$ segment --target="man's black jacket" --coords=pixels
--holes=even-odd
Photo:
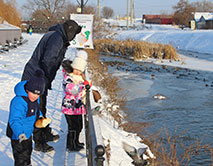
[[[57,25],[50,28],[49,30],[42,38],[35,49],[32,56],[25,66],[24,71],[22,76],[22,80],[29,80],[30,77],[34,74],[37,69],[41,69],[44,71],[46,80],[46,90],[51,88],[51,83],[54,79],[63,59],[65,55],[66,50],[69,45],[69,42],[66,33],[64,29],[63,24],[57,24]],[[69,32],[74,34],[73,35],[74,37],[76,32]]]

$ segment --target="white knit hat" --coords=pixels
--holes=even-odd
[[[87,64],[87,59],[88,55],[86,51],[80,50],[79,52],[78,50],[77,56],[74,60],[71,65],[74,69],[81,70],[79,71],[84,72],[85,69]]]

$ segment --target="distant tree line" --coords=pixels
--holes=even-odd
[[[108,19],[112,17],[113,17],[114,13],[113,9],[109,7],[103,7],[102,12],[102,17]]]
[[[23,4],[23,9],[27,11],[31,15],[30,19],[33,29],[34,33],[36,31],[44,32],[47,31],[49,27],[58,23],[64,22],[66,20],[70,18],[70,14],[73,13],[77,13],[77,9],[80,5],[73,4],[69,1],[63,0],[51,0],[51,4],[49,0],[28,0],[24,6]],[[83,10],[83,14],[94,14],[94,16],[96,12],[96,8],[90,5],[85,5]],[[106,18],[109,18],[113,16],[113,11],[112,9],[108,7],[104,7],[102,10],[102,16]]]
[[[70,18],[70,13],[77,13],[77,8],[80,6],[73,4],[71,4],[70,1],[62,0],[51,0],[51,4],[49,0],[28,0],[28,1],[23,7],[27,10],[32,12],[31,16],[31,20],[33,20],[36,27],[38,25],[44,27],[49,27],[49,26],[65,20]],[[191,3],[190,4],[188,0],[179,0],[179,2],[172,8],[174,9],[173,16],[175,24],[180,25],[189,26],[189,21],[194,18],[193,17],[193,12],[213,12],[213,2],[206,0]],[[103,7],[101,13],[103,18],[110,18],[114,16],[114,12],[112,8],[108,7]],[[96,8],[92,6],[88,5],[86,5],[83,10],[85,14],[95,14],[96,12]]]
[[[77,13],[77,9],[79,6],[75,4],[71,4],[71,2],[66,0],[28,0],[22,7],[23,13],[28,13],[29,17],[28,19],[32,24],[33,29],[39,31],[41,30],[45,31],[51,26],[64,21],[70,18],[70,13]],[[180,25],[189,26],[189,22],[193,17],[193,12],[213,12],[213,2],[206,0],[191,3],[187,0],[181,0],[172,8],[174,9],[173,16],[175,24]],[[9,23],[17,26],[21,26],[21,19],[20,14],[17,10],[16,5],[17,7],[16,0],[6,0],[4,3],[4,0],[0,0],[0,17],[5,20]],[[110,18],[114,16],[114,12],[112,8],[108,7],[103,7],[101,13],[103,18]],[[85,5],[84,10],[84,14],[94,14],[95,16],[96,11],[95,7],[89,5]]]

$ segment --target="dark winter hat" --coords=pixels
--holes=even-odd
[[[45,83],[44,72],[41,70],[36,70],[35,75],[31,77],[27,83],[25,88],[29,91],[36,94],[41,95],[44,93],[45,89]]]
[[[63,24],[64,28],[65,31],[69,41],[73,40],[77,34],[79,34],[81,31],[82,27],[77,24],[74,20],[68,20]]]
[[[62,66],[67,73],[72,73],[73,71],[72,65],[71,67],[72,61],[67,59],[62,62]]]

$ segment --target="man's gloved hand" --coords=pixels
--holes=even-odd
[[[27,138],[25,134],[23,132],[20,136],[19,134],[19,143],[23,142],[21,141],[27,140]]]
[[[46,118],[40,115],[38,118],[39,119],[41,119]]]

